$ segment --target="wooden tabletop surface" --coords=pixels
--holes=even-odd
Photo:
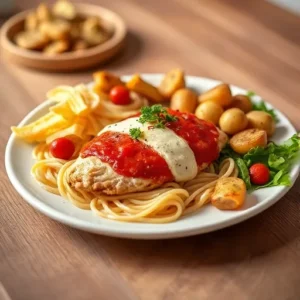
[[[211,300],[219,299],[244,300],[300,300],[300,189],[298,180],[293,189],[274,206],[254,218],[232,227],[213,233],[188,238],[160,241],[139,241],[110,238],[86,233],[60,224],[35,211],[20,197],[8,181],[2,158],[0,168],[0,281],[13,300],[84,299],[113,299],[171,300],[192,299]],[[139,72],[164,72],[177,66],[185,69],[187,74],[211,77],[255,91],[286,114],[300,130],[299,86],[300,76],[300,18],[261,0],[244,1],[236,0],[216,1],[184,0],[95,0],[90,2],[98,3],[114,10],[124,18],[129,28],[128,44],[122,54],[104,67],[120,74]],[[45,73],[21,68],[7,62],[2,58],[0,62],[0,152],[3,159],[5,146],[10,133],[10,126],[19,122],[30,110],[43,101],[48,90],[58,84],[72,84],[91,81],[92,70],[70,74]],[[19,1],[16,2],[20,10],[36,5],[39,0]]]

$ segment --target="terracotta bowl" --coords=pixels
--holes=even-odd
[[[109,10],[99,6],[87,4],[76,4],[76,7],[82,16],[99,16],[103,22],[105,28],[113,33],[112,34],[111,38],[102,44],[88,49],[76,52],[69,52],[58,54],[52,56],[46,55],[41,52],[20,48],[13,42],[13,38],[17,33],[23,29],[24,19],[32,10],[28,10],[15,15],[2,25],[0,35],[0,39],[3,55],[12,62],[20,64],[25,66],[48,71],[69,71],[87,68],[105,61],[112,57],[121,49],[124,44],[127,30],[123,20],[115,13]]]

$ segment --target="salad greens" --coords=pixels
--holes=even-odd
[[[265,148],[259,146],[252,149],[244,155],[240,155],[233,151],[229,145],[228,145],[221,151],[219,159],[220,163],[224,159],[230,157],[235,160],[237,166],[239,171],[239,177],[244,180],[247,188],[252,190],[267,187],[282,185],[287,186],[291,185],[289,173],[292,166],[296,161],[300,159],[300,139],[297,133],[290,137],[284,144],[278,145],[271,141]],[[270,171],[270,181],[265,185],[260,186],[252,185],[250,181],[249,167],[258,162],[266,165]]]
[[[269,113],[271,115],[275,122],[277,122],[279,121],[275,111],[272,109],[267,108],[267,107],[264,101],[263,100],[259,101],[261,102],[255,103],[251,98],[257,95],[252,91],[248,91],[246,95],[250,98],[253,106],[253,110],[258,111],[263,111]]]

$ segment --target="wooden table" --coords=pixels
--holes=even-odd
[[[93,235],[70,228],[55,222],[35,211],[16,192],[7,179],[3,161],[1,159],[0,178],[0,280],[12,299],[40,300],[61,299],[110,299],[177,300],[181,299],[282,300],[300,300],[300,197],[299,179],[296,185],[282,200],[262,214],[236,226],[213,233],[188,238],[162,241],[141,241],[125,240]],[[101,4],[118,12],[127,21],[129,28],[128,45],[122,55],[104,67],[120,74],[139,72],[164,72],[179,65],[189,74],[217,78],[255,91],[284,112],[300,130],[299,86],[300,74],[300,18],[295,16],[261,0],[244,1],[236,0],[219,1],[179,0],[139,0],[98,0]],[[0,64],[0,117],[1,156],[4,157],[5,146],[10,132],[9,126],[17,123],[33,108],[44,100],[46,91],[58,84],[72,84],[91,81],[91,70],[83,73],[65,74],[51,74],[25,69],[6,63],[1,59]],[[18,0],[20,10],[37,4],[38,0],[23,1]]]

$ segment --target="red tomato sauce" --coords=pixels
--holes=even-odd
[[[109,164],[118,174],[130,177],[151,179],[158,183],[162,183],[174,180],[174,178],[166,162],[157,152],[147,145],[137,140],[133,140],[129,135],[116,132],[108,131],[95,138],[83,147],[81,151],[81,157],[83,158],[91,156],[95,156],[99,157],[101,161]]]
[[[166,125],[169,129],[173,130],[176,134],[186,140],[190,147],[194,153],[198,166],[200,166],[204,163],[210,163],[218,158],[219,153],[218,144],[218,140],[219,134],[217,129],[212,123],[202,120],[198,119],[194,114],[188,113],[183,113],[169,109],[168,110],[169,114],[177,117],[177,121],[168,123]]]
[[[172,181],[174,178],[165,160],[154,150],[149,146],[140,141],[132,139],[128,134],[110,131],[108,131],[96,137],[82,148],[81,153],[81,157],[97,156],[102,161],[109,164],[118,174],[130,177],[150,179],[160,183]],[[210,163],[218,158],[219,153],[218,146],[218,138],[219,134],[216,127],[212,123],[198,119],[195,115],[187,113],[182,113],[169,109],[168,112],[177,117],[177,121],[167,123],[166,127],[174,131],[177,135],[186,140],[190,147],[194,153],[197,163],[200,167],[204,163]]]

